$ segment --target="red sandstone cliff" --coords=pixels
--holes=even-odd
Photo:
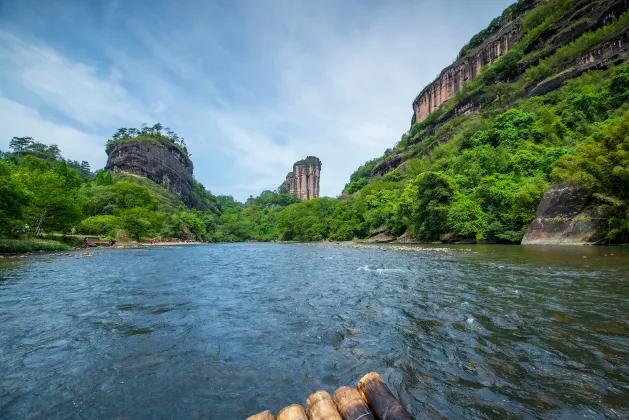
[[[301,200],[307,200],[319,197],[319,189],[321,165],[321,161],[317,158],[309,155],[306,159],[296,162],[293,167],[293,171],[287,175],[284,185],[287,189],[289,194],[295,195]]]
[[[438,109],[448,100],[454,97],[457,91],[461,89],[464,83],[472,80],[480,74],[483,67],[491,64],[509,51],[520,39],[521,28],[520,21],[516,19],[512,19],[503,23],[500,29],[486,40],[479,46],[460,58],[452,65],[444,69],[436,80],[425,88],[418,96],[413,103],[413,113],[412,124],[421,122]]]
[[[478,46],[461,57],[453,64],[444,69],[436,80],[423,89],[413,103],[413,115],[411,125],[423,121],[450,99],[452,99],[465,83],[471,81],[479,75],[483,67],[492,64],[512,49],[520,40],[523,34],[521,20],[529,10],[548,0],[523,0],[520,14],[504,20],[497,31]],[[558,23],[541,34],[535,42],[545,44],[547,48],[531,61],[519,63],[522,74],[528,67],[537,65],[541,59],[554,54],[557,49],[568,44],[587,32],[595,31],[626,11],[629,4],[629,0],[608,0],[591,6],[582,7],[573,14],[566,14]],[[569,64],[580,68],[578,70],[549,82],[545,81],[534,87],[527,89],[526,96],[540,95],[556,88],[564,81],[573,77],[577,77],[585,71],[602,67],[608,59],[615,63],[622,61],[617,57],[626,56],[626,33],[623,33],[615,40],[595,48],[576,63]],[[473,100],[458,105],[454,112],[455,116],[475,111],[477,107]]]

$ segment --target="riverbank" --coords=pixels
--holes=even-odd
[[[31,238],[25,239],[0,239],[0,255],[23,254],[35,252],[48,252],[77,250],[104,249],[146,248],[151,247],[178,246],[196,245],[205,244],[204,242],[159,242],[157,243],[129,241],[131,242],[117,242],[112,246],[106,245],[105,240],[101,243],[89,245],[77,245],[77,240],[72,240],[72,245],[54,240]]]
[[[64,251],[72,248],[68,245],[57,241],[51,240],[29,238],[27,239],[0,239],[0,254],[12,254],[34,252],[57,251]]]

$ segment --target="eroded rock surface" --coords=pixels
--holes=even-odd
[[[555,185],[546,191],[538,207],[535,220],[530,225],[522,241],[522,245],[577,245],[598,243],[604,236],[606,220],[604,215],[600,214],[592,197],[580,191],[579,187],[566,183]]]
[[[545,0],[528,0],[522,14],[504,22],[498,31],[474,49],[443,70],[437,79],[423,90],[413,103],[413,114],[411,124],[423,121],[457,93],[462,88],[464,83],[475,79],[481,72],[482,67],[493,63],[512,49],[521,38],[523,33],[521,21],[528,11]],[[606,0],[567,14],[553,26],[540,35],[540,42],[544,42],[547,46],[543,52],[527,62],[520,63],[520,72],[538,64],[540,60],[552,55],[560,48],[575,40],[587,32],[592,32],[608,24],[629,9],[629,0]],[[589,70],[605,68],[611,64],[619,64],[628,54],[626,31],[612,41],[598,45],[574,62],[565,63],[566,71],[548,80],[542,81],[538,86],[528,87],[525,96],[542,95],[559,87],[566,80],[577,77]],[[478,98],[470,97],[440,119],[444,121],[455,116],[465,115],[475,111],[479,108]]]
[[[293,171],[287,175],[284,185],[290,194],[294,195],[301,200],[308,200],[319,197],[320,183],[321,161],[316,157],[310,156],[305,159],[297,162],[293,166]]]
[[[114,145],[109,152],[107,164],[105,169],[120,173],[130,173],[150,179],[176,195],[187,205],[191,207],[195,205],[195,199],[192,193],[193,171],[192,161],[177,146],[164,141],[159,143],[151,141],[133,141],[131,142],[122,142]]]

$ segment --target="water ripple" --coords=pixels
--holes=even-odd
[[[94,251],[94,258],[34,256],[0,266],[0,418],[206,418],[242,418],[265,409],[276,411],[293,402],[303,403],[310,393],[322,388],[332,393],[338,386],[354,384],[365,372],[379,371],[411,413],[419,418],[626,418],[629,414],[629,252],[623,249],[593,248],[452,247],[452,252],[431,252],[429,246],[413,253],[321,245],[239,244],[192,247]]]

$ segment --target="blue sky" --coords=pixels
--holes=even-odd
[[[102,168],[106,161],[104,145],[117,128],[160,122],[185,138],[195,166],[194,176],[215,194],[229,194],[240,200],[280,185],[295,161],[312,154],[322,159],[321,194],[337,197],[352,172],[362,163],[376,157],[395,144],[410,125],[412,99],[454,59],[460,48],[513,0],[306,0],[152,0],[0,0],[0,149],[6,150],[12,136],[31,136],[42,143],[57,143],[66,158],[89,161],[93,169]]]

